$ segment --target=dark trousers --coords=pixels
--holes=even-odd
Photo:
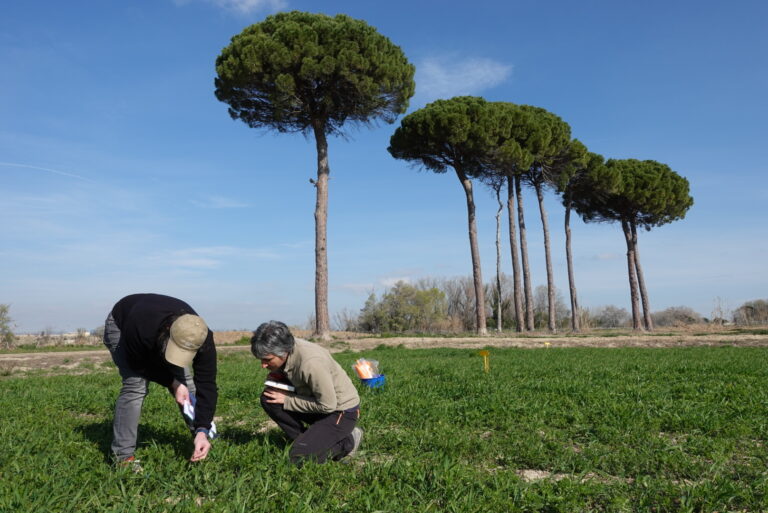
[[[353,447],[353,440],[351,433],[357,422],[359,415],[359,409],[343,412],[339,411],[328,414],[310,413],[303,413],[285,410],[282,404],[270,403],[266,402],[266,397],[262,394],[260,400],[262,407],[271,419],[275,421],[278,425],[294,443],[290,451],[290,461],[296,464],[300,464],[307,460],[312,460],[322,464],[330,457],[333,461],[338,461],[349,453]]]

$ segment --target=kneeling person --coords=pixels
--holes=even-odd
[[[308,341],[294,338],[287,326],[283,322],[271,321],[259,326],[251,340],[251,350],[255,357],[261,359],[261,367],[272,371],[269,377],[288,382],[295,390],[291,392],[268,386],[261,395],[261,406],[294,443],[290,451],[290,458],[293,463],[299,464],[308,459],[321,463],[330,458],[336,461],[355,452],[360,444],[363,432],[356,424],[360,416],[358,392],[349,377],[326,349]]]

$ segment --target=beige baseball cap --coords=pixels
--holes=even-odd
[[[165,357],[168,362],[179,367],[189,367],[197,351],[202,345],[207,337],[208,331],[208,327],[202,318],[196,315],[188,314],[184,314],[174,321],[170,329],[170,336],[165,353]]]

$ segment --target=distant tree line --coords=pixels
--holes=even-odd
[[[20,347],[40,347],[71,344],[78,345],[90,345],[95,341],[100,342],[104,327],[96,328],[102,330],[98,333],[90,332],[83,328],[77,329],[75,333],[55,334],[52,327],[46,327],[41,331],[31,335],[24,335],[20,338],[14,332],[15,324],[13,319],[10,314],[10,304],[0,304],[0,349],[8,350]],[[18,343],[21,339],[22,343]]]
[[[412,283],[400,281],[379,295],[371,291],[361,310],[354,312],[347,310],[337,313],[334,319],[334,328],[341,331],[354,331],[376,333],[465,333],[475,330],[475,308],[474,285],[472,277],[456,277],[452,278],[425,278]],[[580,312],[582,326],[592,328],[632,328],[632,315],[627,309],[611,305],[592,308],[582,308]],[[708,323],[722,324],[724,319],[707,319],[687,306],[675,306],[651,313],[654,325],[661,327],[678,327]],[[500,305],[504,321],[503,330],[516,330],[513,312],[513,300],[510,294],[503,295],[500,302],[494,294],[496,283],[485,283],[486,309],[495,315],[487,319],[487,326],[492,329],[496,324],[495,312]],[[747,302],[733,312],[732,321],[739,325],[768,325],[768,301],[758,300]],[[549,302],[547,285],[540,285],[533,290],[534,329],[547,329],[549,324]],[[568,326],[571,313],[560,291],[555,288],[555,308],[562,329]],[[502,273],[503,290],[511,290],[508,286],[513,278]]]

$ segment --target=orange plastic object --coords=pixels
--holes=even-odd
[[[371,364],[367,360],[359,359],[353,366],[360,379],[370,379],[374,377],[374,373]]]

